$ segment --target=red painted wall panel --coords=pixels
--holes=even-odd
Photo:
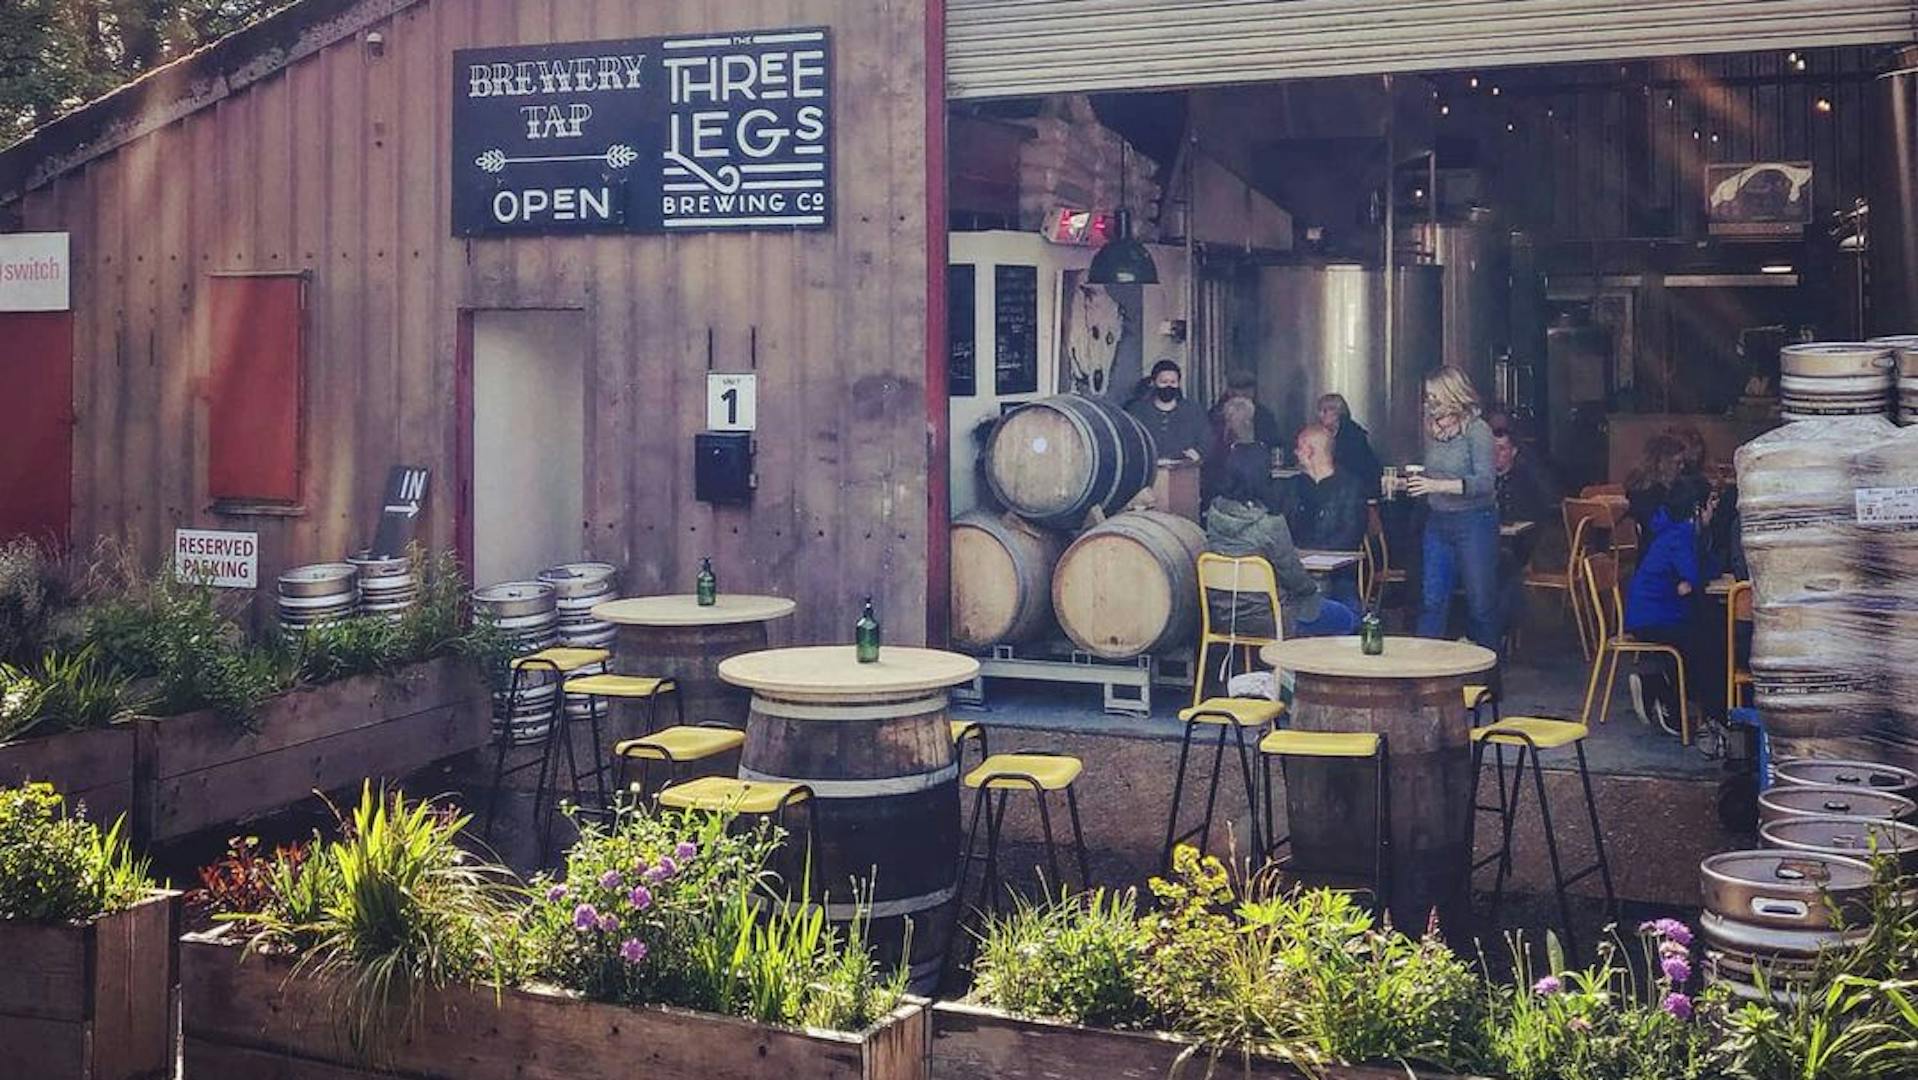
[[[252,277],[222,276],[208,279],[211,356],[208,386],[208,491],[214,500],[296,503],[301,499],[301,444],[304,317],[304,278],[294,275]]]
[[[25,535],[64,547],[69,531],[71,492],[73,319],[70,312],[0,313],[0,383],[6,390],[0,397],[0,540]]]

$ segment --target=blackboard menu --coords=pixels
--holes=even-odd
[[[947,337],[948,341],[948,395],[958,397],[969,397],[977,395],[975,305],[976,267],[970,264],[955,264],[948,267]]]
[[[453,55],[452,222],[454,234],[641,232],[827,227],[831,217],[831,49],[828,29],[798,29],[459,50]]]
[[[994,316],[996,352],[995,387],[997,395],[1031,393],[1037,390],[1038,360],[1038,305],[1037,268],[1032,266],[1002,265],[995,268],[995,293]]]

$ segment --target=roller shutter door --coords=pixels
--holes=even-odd
[[[1894,43],[1918,39],[1918,0],[947,0],[947,89],[952,98],[979,98],[1073,91],[1151,89],[1337,75],[1370,74],[1825,46]]]

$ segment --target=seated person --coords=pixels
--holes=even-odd
[[[1518,440],[1510,416],[1498,411],[1487,417],[1493,433],[1493,457],[1500,524],[1531,522],[1534,528],[1501,545],[1499,573],[1507,626],[1511,626],[1523,604],[1525,575],[1543,546],[1543,557],[1564,566],[1567,542],[1562,529],[1561,490],[1551,473],[1534,452],[1525,448]]]
[[[1298,431],[1294,448],[1301,469],[1296,510],[1288,515],[1294,538],[1301,548],[1338,551],[1359,551],[1367,529],[1366,496],[1361,478],[1336,467],[1333,435],[1321,425],[1311,424]],[[1327,594],[1356,609],[1358,605],[1356,567],[1331,576],[1327,582]]]
[[[1255,438],[1255,405],[1248,399],[1235,397],[1226,399],[1220,406],[1219,414],[1222,425],[1220,444],[1214,455],[1203,462],[1201,476],[1201,493],[1203,501],[1208,504],[1223,488],[1225,477],[1229,472],[1238,471],[1250,476],[1269,475],[1270,448]],[[1261,500],[1272,506],[1274,501],[1269,494]]]
[[[1261,556],[1273,566],[1279,589],[1284,634],[1278,634],[1265,594],[1257,591],[1237,594],[1213,589],[1208,599],[1214,629],[1257,637],[1285,637],[1349,635],[1356,632],[1359,617],[1351,607],[1325,597],[1317,580],[1303,566],[1284,518],[1271,512],[1263,501],[1265,471],[1228,470],[1221,493],[1211,503],[1207,517],[1207,551],[1229,556]]]
[[[1709,486],[1696,477],[1680,477],[1671,483],[1645,531],[1644,551],[1626,592],[1625,630],[1638,640],[1676,646],[1684,660],[1688,695],[1723,713],[1723,613],[1717,606],[1703,602],[1705,584],[1716,574],[1700,557],[1699,531],[1709,496]],[[1668,660],[1656,672],[1628,677],[1634,711],[1643,723],[1655,722],[1676,735],[1680,698]]]

